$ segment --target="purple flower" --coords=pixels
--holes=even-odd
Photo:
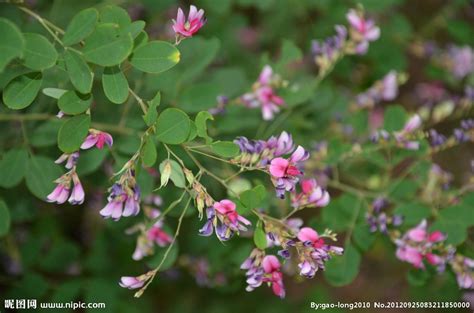
[[[336,35],[330,37],[323,41],[313,40],[311,50],[318,65],[323,68],[333,61],[338,58],[341,53],[345,43],[347,36],[347,30],[344,26],[340,25],[335,25]]]
[[[446,56],[448,67],[452,73],[457,79],[461,79],[473,72],[474,72],[474,50],[468,46],[459,47],[457,46],[452,46],[448,48],[447,58]]]
[[[372,108],[377,104],[383,101],[389,101],[393,100],[397,97],[398,93],[398,85],[397,72],[392,70],[367,90],[365,92],[361,93],[356,96],[356,104],[360,107],[365,107]]]
[[[110,193],[107,205],[99,213],[105,218],[111,218],[117,222],[122,216],[125,217],[134,216],[138,214],[140,209],[140,192],[139,188],[136,184],[132,187],[125,184],[116,183],[109,189]]]
[[[76,165],[79,158],[79,152],[77,151],[70,154],[65,154],[67,153],[62,154],[55,162],[56,164],[60,164],[66,161],[65,169],[71,169]]]
[[[218,202],[215,202],[213,206],[206,209],[206,214],[207,220],[203,227],[199,230],[199,234],[203,236],[211,236],[215,227],[216,235],[220,241],[225,241],[229,240],[235,234],[248,229],[245,227],[251,225],[250,221],[237,213],[236,208],[236,204],[230,200],[225,199]]]
[[[300,182],[302,192],[298,193],[293,191],[291,195],[292,206],[296,208],[311,207],[324,207],[329,203],[330,199],[329,193],[325,190],[321,188],[315,179],[305,179]]]
[[[100,149],[104,148],[104,144],[108,145],[110,148],[113,144],[113,140],[112,136],[108,133],[100,131],[94,129],[90,129],[89,134],[86,138],[82,144],[80,148],[84,150],[90,149],[91,147],[95,146]]]

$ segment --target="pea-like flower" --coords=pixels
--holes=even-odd
[[[329,203],[330,199],[329,193],[325,190],[317,183],[316,179],[306,179],[301,181],[301,193],[292,192],[291,196],[292,206],[296,208],[313,207],[324,207]]]
[[[206,21],[204,17],[204,10],[202,9],[198,10],[194,5],[191,5],[187,21],[181,8],[178,8],[178,11],[176,20],[173,20],[173,25],[172,27],[177,36],[186,38],[191,37],[196,33],[203,27]]]
[[[436,244],[445,240],[446,236],[438,230],[430,233],[427,230],[427,223],[424,219],[419,225],[409,230],[399,239],[395,240],[397,247],[396,255],[398,259],[409,263],[418,268],[424,268],[423,260],[425,260],[432,265],[438,266],[438,270],[443,270],[448,259],[447,255],[443,255],[442,252]]]
[[[277,257],[273,255],[264,256],[264,253],[258,249],[254,249],[249,257],[244,262],[241,266],[241,269],[246,270],[247,282],[248,286],[246,287],[246,291],[252,291],[256,288],[262,285],[262,283],[266,283],[271,286],[274,294],[281,298],[285,298],[285,290],[283,282],[283,276],[280,270],[281,265]]]
[[[304,227],[299,232],[297,236],[299,242],[295,243],[299,256],[301,262],[297,265],[300,269],[300,275],[309,278],[313,277],[318,269],[324,270],[326,262],[334,255],[341,255],[343,252],[343,248],[326,244],[324,238],[318,234],[315,230],[309,227]]]
[[[365,18],[363,14],[353,9],[351,9],[346,15],[348,21],[351,27],[350,32],[352,38],[356,44],[355,52],[359,54],[364,54],[368,51],[369,42],[377,40],[380,36],[380,29],[375,24],[373,20]]]
[[[274,158],[270,163],[269,167],[269,171],[272,177],[272,181],[276,189],[277,196],[280,198],[284,198],[285,191],[293,191],[296,185],[303,173],[298,167],[301,166],[301,163],[309,158],[309,154],[303,147],[299,146],[292,154],[288,159],[280,157]]]
[[[56,187],[47,197],[47,201],[50,202],[61,204],[65,203],[67,199],[72,205],[74,205],[83,203],[85,196],[84,190],[75,170],[71,170],[60,177],[54,182],[58,184]],[[71,191],[71,182],[73,186]]]
[[[225,199],[215,203],[212,207],[207,208],[206,213],[207,220],[204,226],[199,231],[200,235],[205,236],[209,236],[213,233],[214,227],[218,239],[222,241],[228,241],[235,233],[239,234],[240,231],[245,231],[248,229],[245,227],[251,225],[250,221],[237,213],[236,208],[236,204],[230,200]]]
[[[284,105],[284,100],[276,94],[275,88],[282,84],[281,83],[279,76],[274,74],[272,68],[268,65],[266,65],[260,74],[257,82],[253,86],[253,91],[245,94],[241,97],[242,102],[249,108],[261,108],[262,112],[262,116],[264,120],[269,120],[273,119],[274,115],[280,111],[280,107]]]
[[[85,150],[89,149],[94,146],[95,146],[100,149],[102,149],[106,143],[110,148],[113,144],[113,140],[112,136],[108,133],[93,129],[89,129],[89,134],[84,141],[81,146],[81,149]]]

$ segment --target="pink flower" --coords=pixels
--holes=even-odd
[[[59,204],[62,204],[67,201],[70,192],[69,185],[61,184],[63,183],[58,183],[58,184],[54,190],[47,197],[47,201],[50,202],[55,202]]]
[[[285,298],[285,289],[283,283],[283,276],[280,270],[280,263],[276,256],[272,255],[268,255],[263,258],[262,265],[265,273],[271,275],[267,275],[263,279],[263,281],[269,283],[271,286],[274,294],[281,298]]]
[[[84,150],[86,150],[94,146],[94,144],[97,148],[102,149],[104,146],[104,144],[107,144],[110,148],[113,144],[113,139],[111,135],[105,132],[99,131],[94,129],[90,129],[89,131],[89,135],[87,136],[85,140],[82,144],[80,148]]]
[[[264,120],[269,120],[273,119],[275,113],[278,113],[280,109],[279,107],[284,105],[284,100],[276,94],[275,89],[279,83],[279,79],[278,76],[274,75],[272,68],[267,64],[263,69],[259,76],[258,81],[254,84],[252,92],[244,94],[241,98],[242,101],[247,107],[254,108],[260,107],[262,111],[262,116]]]
[[[204,10],[200,9],[198,12],[197,8],[191,4],[187,22],[183,12],[181,8],[178,9],[177,17],[176,20],[173,20],[173,29],[178,36],[187,37],[191,37],[201,29],[205,23],[205,18],[203,18],[204,14]]]
[[[301,185],[302,192],[300,193],[293,192],[291,196],[292,200],[292,206],[296,208],[309,206],[310,207],[324,207],[329,203],[330,199],[329,193],[321,188],[317,183],[316,179],[306,179],[301,181],[300,185]]]
[[[166,246],[172,242],[172,237],[161,229],[161,228],[155,225],[148,230],[147,234],[147,238],[150,240],[155,242],[158,246],[162,247]]]
[[[79,152],[77,151],[70,154],[65,154],[67,153],[62,154],[55,162],[56,164],[60,164],[66,161],[65,169],[72,169],[76,164],[79,158]]]
[[[417,268],[424,268],[424,266],[422,262],[423,260],[423,256],[417,248],[414,248],[410,246],[402,246],[397,249],[396,254],[397,258],[403,261],[407,262],[411,264]]]
[[[299,232],[297,236],[298,239],[303,242],[308,242],[315,248],[319,248],[323,247],[325,243],[323,238],[320,238],[317,232],[313,229],[309,227],[303,227]]]
[[[225,199],[214,203],[213,207],[207,208],[206,212],[207,220],[204,226],[199,231],[200,235],[205,236],[210,236],[215,228],[217,237],[222,241],[227,241],[236,233],[247,230],[246,226],[251,225],[251,222],[236,212],[236,204],[230,200]]]
[[[47,196],[47,201],[49,202],[61,204],[65,203],[69,196],[69,203],[74,205],[83,203],[85,195],[84,191],[76,172],[72,170],[63,175],[55,181],[57,185],[53,191]],[[72,193],[71,191],[71,182],[73,183]]]
[[[356,53],[361,54],[365,54],[368,48],[369,42],[377,40],[380,36],[380,31],[379,27],[375,26],[374,20],[369,19],[365,19],[365,17],[353,9],[350,9],[346,16],[348,21],[351,26],[351,35],[353,39],[357,44],[356,49]]]
[[[141,276],[138,277],[124,276],[122,278],[121,276],[121,281],[119,283],[120,286],[124,288],[131,289],[136,289],[140,288],[144,286],[146,280],[142,279],[141,280]]]

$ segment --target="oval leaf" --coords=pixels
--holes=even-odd
[[[98,20],[98,11],[94,8],[88,8],[77,13],[73,18],[67,27],[66,31],[63,37],[63,43],[68,46],[78,43],[92,33]]]
[[[28,161],[28,153],[26,149],[13,149],[4,154],[3,158],[0,162],[0,186],[6,188],[10,188],[16,186],[23,178],[25,174],[26,169],[26,165]]]
[[[25,180],[26,178],[26,184],[31,193],[40,199],[44,200],[49,193],[52,192],[55,187],[54,180],[58,178],[61,174],[61,170],[59,166],[54,163],[54,160],[41,156],[32,156],[29,160]]]
[[[101,23],[112,23],[117,25],[121,28],[125,28],[129,26],[131,22],[131,19],[129,15],[126,10],[118,6],[112,5],[108,5],[104,7],[103,7],[100,12],[100,19]]]
[[[17,57],[21,57],[23,52],[24,46],[24,40],[23,36],[21,32],[15,24],[4,18],[0,18],[0,34],[2,34],[2,38],[0,41],[0,72],[2,72],[5,66],[12,60]]]
[[[155,144],[153,138],[149,136],[147,136],[146,140],[141,152],[142,161],[144,165],[144,166],[149,167],[153,166],[155,164],[157,157],[157,152]]]
[[[327,262],[326,269],[324,272],[325,277],[331,285],[336,286],[342,286],[350,284],[354,280],[358,274],[361,257],[358,251],[351,244],[346,245],[344,253],[342,256],[335,256]]]
[[[128,33],[120,33],[115,24],[102,24],[97,26],[95,30],[85,41],[85,45],[83,49],[84,57],[89,62],[103,66],[113,66],[119,64],[125,60],[132,51],[133,43],[132,36]]]
[[[157,121],[156,130],[157,139],[165,143],[170,144],[179,144],[185,142],[190,132],[190,120],[186,113],[178,109],[170,108],[163,111],[159,116]]]
[[[102,77],[102,83],[105,94],[110,101],[114,103],[119,104],[125,102],[128,97],[129,93],[128,89],[129,87],[128,82],[124,74],[118,66],[105,68]]]
[[[168,70],[177,64],[180,59],[180,53],[177,48],[169,43],[161,41],[152,41],[136,49],[133,54],[131,60],[131,64],[136,68],[147,73],[159,73]]]
[[[36,97],[41,87],[42,81],[42,74],[39,72],[34,72],[19,76],[13,79],[5,88],[3,94],[3,101],[7,107],[11,108],[16,110],[25,108],[31,104]]]
[[[88,93],[91,91],[93,82],[93,73],[84,59],[80,54],[75,51],[70,50],[66,50],[64,54],[64,59],[66,67],[67,72],[71,82],[76,89],[81,93]]]
[[[27,67],[31,69],[40,71],[51,67],[55,65],[58,57],[58,53],[52,44],[43,36],[38,34],[30,33],[25,33],[24,36],[25,42],[24,55],[24,59],[23,64]]]
[[[74,115],[82,113],[86,111],[90,107],[92,100],[91,94],[84,95],[80,94],[75,91],[68,91],[63,95],[61,96],[58,102],[58,106],[60,110],[67,114]]]
[[[240,151],[238,146],[235,143],[227,141],[218,141],[211,144],[211,150],[216,154],[223,157],[229,158],[234,157],[239,154]]]
[[[65,122],[60,129],[58,135],[58,145],[61,150],[66,153],[71,153],[78,150],[83,142],[88,133],[89,128],[91,123],[90,115],[83,114],[83,115],[74,116]]]

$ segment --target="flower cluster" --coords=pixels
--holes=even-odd
[[[249,140],[244,137],[237,138],[234,142],[239,145],[241,154],[233,161],[243,166],[254,166],[261,169],[267,169],[271,176],[272,182],[276,189],[276,193],[279,198],[284,198],[285,192],[290,192],[294,191],[296,186],[303,174],[303,162],[309,158],[309,153],[301,146],[295,147],[293,143],[292,136],[283,131],[278,137],[272,137],[266,141],[260,140]],[[286,159],[284,155],[289,155]]]
[[[389,204],[387,200],[383,197],[379,197],[373,201],[371,208],[366,215],[367,224],[368,222],[371,232],[381,231],[379,232],[386,234],[390,225],[396,227],[401,225],[403,221],[402,215],[395,215],[391,216],[383,211],[388,208]]]
[[[190,8],[187,21],[184,14],[181,8],[178,8],[178,11],[176,20],[173,20],[173,25],[172,27],[177,37],[177,42],[184,38],[192,37],[196,33],[203,27],[207,20],[204,17],[204,10],[200,9],[199,11],[194,5],[191,5]]]
[[[108,201],[107,205],[99,213],[105,218],[111,218],[117,222],[122,217],[134,216],[138,214],[140,210],[140,189],[136,181],[134,167],[134,163],[131,159],[125,165],[121,171],[122,173],[120,177],[109,189],[110,194],[107,199]]]
[[[424,219],[419,225],[409,230],[400,238],[395,240],[397,247],[396,255],[398,259],[409,263],[418,268],[424,268],[425,266],[423,262],[425,260],[430,264],[437,267],[439,271],[444,271],[446,264],[450,259],[455,251],[444,251],[442,243],[447,237],[439,231],[435,231],[430,233],[427,230],[427,223]]]
[[[335,28],[336,33],[334,36],[330,37],[323,41],[319,41],[315,40],[312,41],[311,51],[314,56],[315,63],[318,65],[320,73],[325,73],[338,58],[344,53],[344,49],[347,36],[347,30],[344,26],[340,25],[336,25]]]
[[[325,240],[326,238],[331,239],[335,239],[331,233],[324,233],[323,235],[319,235],[315,230],[309,227],[303,227],[298,233],[297,240],[286,244],[289,246],[295,246],[299,256],[299,262],[298,266],[300,270],[300,275],[309,278],[313,277],[318,269],[325,270],[325,264],[333,255],[342,255],[343,251],[343,248],[327,244]]]
[[[85,198],[85,193],[76,171],[76,166],[80,155],[79,151],[74,151],[76,152],[62,154],[55,162],[57,165],[65,162],[65,168],[70,170],[54,181],[57,185],[53,191],[47,196],[47,201],[55,203],[62,204],[68,200],[70,204],[79,205],[83,203]],[[86,150],[95,146],[101,150],[106,143],[110,147],[112,146],[113,142],[112,136],[108,133],[89,128],[89,133],[80,148]]]
[[[236,208],[236,204],[230,200],[226,199],[216,202],[211,207],[206,208],[206,214],[207,220],[204,226],[199,231],[200,235],[205,236],[211,236],[215,228],[216,235],[220,241],[227,241],[236,233],[247,230],[246,226],[251,225],[250,221],[237,213]]]
[[[281,298],[285,298],[285,290],[283,282],[283,275],[280,270],[281,265],[277,257],[273,255],[264,255],[264,252],[258,249],[254,249],[246,260],[241,264],[241,269],[246,271],[247,280],[246,281],[248,285],[246,289],[249,292],[262,285],[262,283],[267,283],[272,289],[275,295]]]
[[[356,98],[356,103],[357,107],[362,108],[373,108],[377,104],[383,101],[389,101],[393,100],[397,97],[399,84],[397,72],[391,71],[380,80],[374,83],[374,85],[364,92],[357,95]]]
[[[355,46],[353,51],[358,54],[364,54],[368,51],[369,43],[376,40],[380,37],[380,31],[379,27],[377,27],[372,19],[369,19],[364,16],[363,12],[350,9],[346,16],[349,23],[351,27],[349,32],[350,34],[351,40]]]
[[[467,46],[460,47],[452,45],[448,48],[446,52],[442,57],[442,63],[446,69],[447,69],[452,73],[454,77],[458,79],[462,79],[468,75],[474,72],[474,51],[471,47]]]
[[[252,88],[252,92],[247,93],[241,96],[241,100],[244,105],[250,108],[261,108],[262,112],[262,116],[264,120],[269,120],[273,119],[275,113],[279,112],[281,106],[284,105],[284,99],[277,95],[276,89],[284,85],[284,84],[279,75],[274,74],[272,68],[268,65],[266,65],[261,72],[257,82],[255,82]]]
[[[416,131],[421,127],[422,121],[420,115],[414,115],[409,119],[401,130],[393,133],[393,137],[395,140],[397,146],[410,150],[419,150],[419,142],[414,139]],[[391,134],[384,130],[379,130],[370,137],[373,142],[387,141],[391,139]]]

